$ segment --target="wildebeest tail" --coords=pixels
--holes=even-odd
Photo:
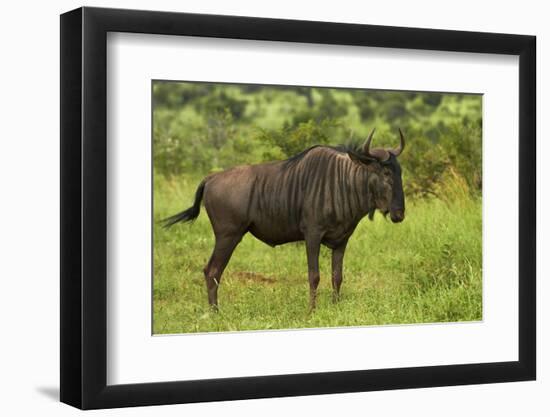
[[[205,180],[203,180],[198,187],[195,194],[195,200],[193,206],[181,212],[163,220],[164,226],[166,228],[170,227],[175,224],[181,222],[186,222],[191,221],[197,218],[200,212],[201,201],[203,197],[204,190],[205,184]]]

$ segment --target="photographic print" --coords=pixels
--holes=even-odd
[[[482,95],[474,94],[272,85],[215,83],[157,80],[152,81],[153,217],[153,334],[168,334],[482,321]]]

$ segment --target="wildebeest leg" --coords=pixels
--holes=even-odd
[[[346,247],[347,241],[332,250],[332,278],[333,298],[333,302],[337,302],[339,299],[340,289],[343,278],[343,260]]]
[[[316,305],[317,288],[320,280],[319,265],[319,259],[320,245],[321,239],[317,237],[306,237],[306,247],[308,266],[308,274],[310,290],[310,309],[311,311],[315,309]]]
[[[218,306],[217,297],[218,288],[220,283],[223,272],[235,248],[242,238],[242,234],[237,235],[227,236],[221,237],[217,236],[214,249],[210,259],[204,270],[209,304],[217,310]]]

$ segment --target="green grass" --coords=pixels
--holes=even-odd
[[[202,269],[210,257],[214,238],[204,207],[194,224],[179,224],[167,230],[159,226],[159,220],[189,207],[200,178],[184,176],[170,181],[156,175],[154,194],[154,231],[153,330],[155,334],[345,326],[472,321],[482,320],[482,241],[481,200],[457,193],[448,202],[436,199],[407,202],[407,218],[403,223],[395,225],[378,214],[372,222],[365,218],[358,227],[349,242],[345,257],[341,301],[333,305],[331,298],[330,267],[330,250],[322,248],[320,259],[321,273],[317,309],[311,314],[308,310],[309,289],[304,245],[299,243],[272,248],[247,234],[234,253],[222,278],[218,296],[220,313],[212,312],[208,305]]]

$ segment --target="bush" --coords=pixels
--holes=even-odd
[[[354,102],[358,109],[360,117],[362,121],[368,121],[372,119],[375,115],[375,111],[373,107],[373,101],[369,99],[367,95],[363,92],[355,92],[354,96]]]
[[[448,125],[440,124],[427,130],[419,129],[410,129],[407,135],[407,150],[399,157],[404,170],[404,183],[406,195],[415,197],[440,196],[441,190],[437,188],[444,176],[452,172],[462,178],[471,195],[480,195],[482,185],[482,168],[481,164],[482,154],[482,145],[481,128],[471,123],[465,126],[454,122]]]
[[[229,142],[233,142],[237,132],[230,111],[213,113],[204,120],[190,112],[180,112],[176,118],[162,110],[157,110],[154,118],[160,122],[155,124],[153,129],[154,151],[154,167],[157,172],[168,177],[184,173],[199,172],[203,173],[220,168],[219,152]]]
[[[198,112],[207,115],[210,117],[216,117],[219,115],[229,113],[233,119],[238,120],[242,118],[246,109],[247,101],[233,97],[223,90],[218,90],[201,98],[196,102],[195,106]]]
[[[260,130],[258,140],[269,147],[264,154],[264,160],[280,159],[281,156],[287,158],[297,154],[306,149],[314,145],[318,145],[329,144],[331,139],[331,131],[338,126],[332,119],[326,119],[319,123],[312,120],[300,123],[296,126],[285,125],[282,129],[276,130]]]

